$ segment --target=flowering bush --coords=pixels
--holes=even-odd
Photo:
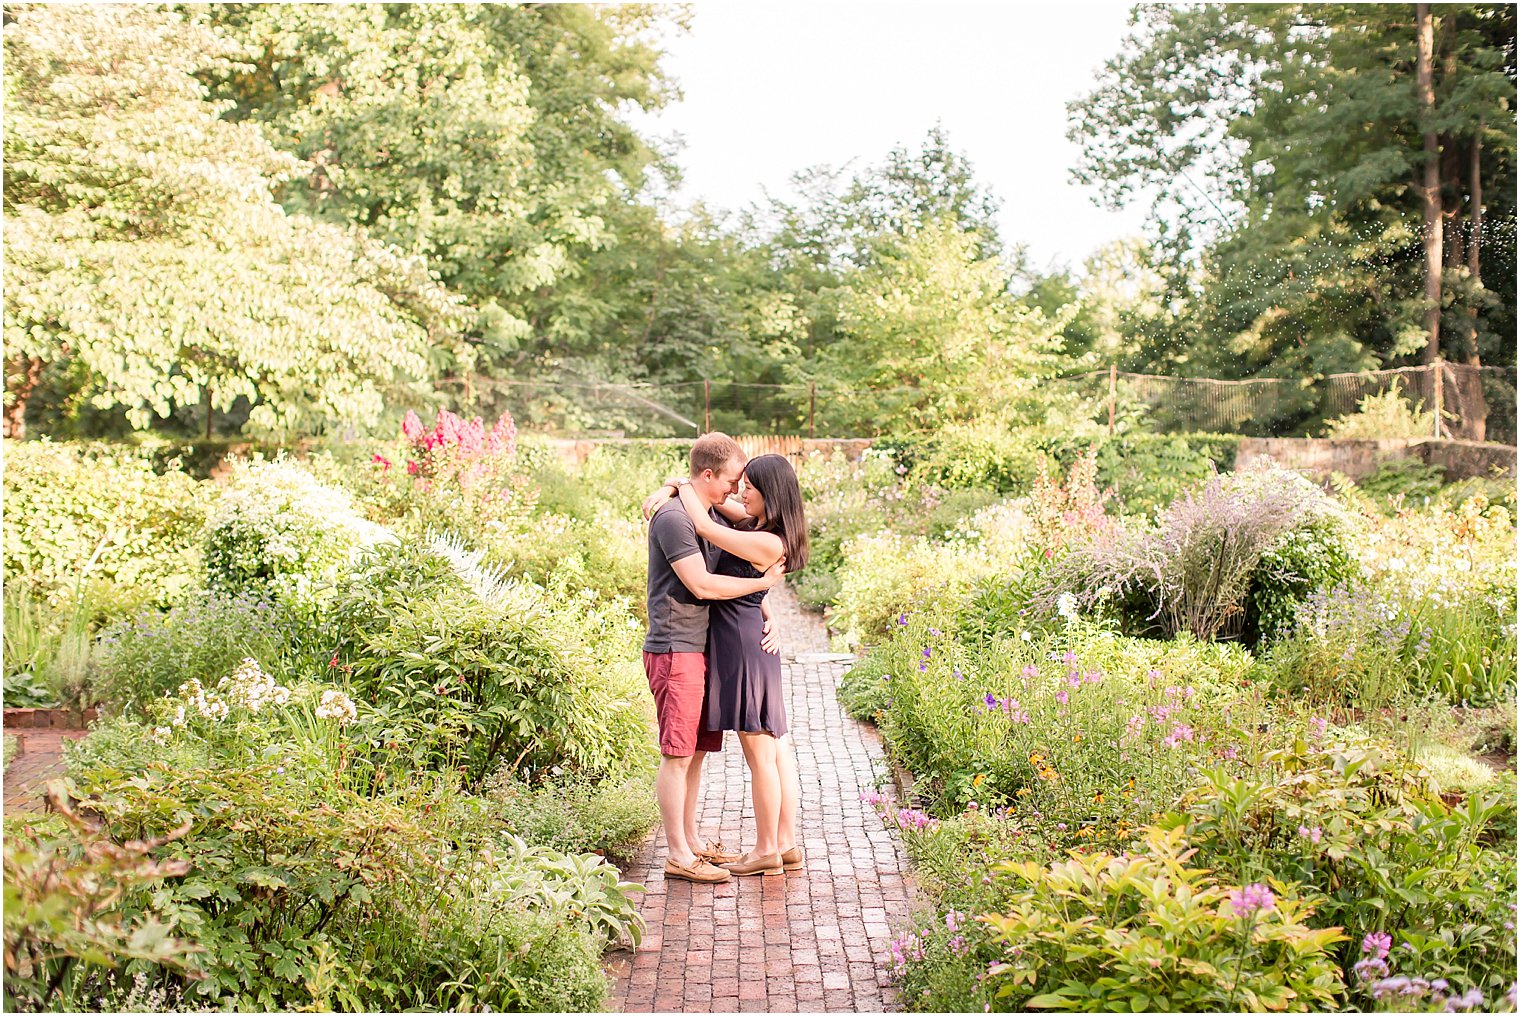
[[[1139,634],[1155,632],[1166,637],[1184,630],[1203,640],[1248,629],[1247,600],[1264,558],[1289,531],[1335,517],[1339,511],[1321,491],[1298,474],[1270,466],[1214,477],[1166,507],[1154,527],[1131,520],[1075,546],[1061,569],[1052,571],[1035,604],[1049,615],[1063,595],[1072,595],[1083,612],[1095,608],[1104,597],[1114,596],[1128,631]],[[1277,584],[1289,583],[1290,575],[1274,575]]]
[[[1314,909],[1287,884],[1234,886],[1187,865],[1193,853],[1181,832],[1151,829],[1135,854],[1094,853],[1051,864],[1009,863],[1001,868],[1025,887],[1012,894],[1005,912],[980,916],[1003,955],[987,971],[984,989],[999,1012],[1031,1008],[1079,1011],[1323,1011],[1333,1007],[1344,988],[1329,948],[1343,937],[1336,928],[1315,930],[1306,925]]]
[[[1312,736],[1268,752],[1240,776],[1209,770],[1161,825],[1185,832],[1208,867],[1238,879],[1280,878],[1298,884],[1307,897],[1318,900],[1316,926],[1343,928],[1354,941],[1390,933],[1427,950],[1420,963],[1403,969],[1430,974],[1433,969],[1453,982],[1501,991],[1515,980],[1513,917],[1515,871],[1513,809],[1493,794],[1472,794],[1461,807],[1446,806],[1428,771],[1375,744],[1315,743]],[[1366,991],[1371,982],[1390,973],[1388,964],[1370,961],[1349,943],[1339,955],[1348,983]],[[1506,853],[1479,850],[1478,844],[1492,835],[1507,843]]]
[[[1080,623],[1059,639],[1001,640],[978,650],[959,644],[924,615],[904,616],[891,641],[868,657],[866,671],[890,700],[878,717],[883,736],[894,757],[919,778],[918,788],[939,815],[957,812],[969,802],[1010,809],[1047,829],[1056,842],[1073,845],[1100,840],[1116,842],[1151,814],[1165,809],[1190,782],[1189,771],[1204,761],[1236,758],[1254,735],[1264,708],[1259,698],[1239,689],[1250,662],[1238,648],[1183,641],[1170,645],[1118,638]],[[845,681],[845,695],[858,697],[860,678],[852,671]]]
[[[371,506],[378,517],[415,533],[443,523],[477,538],[519,532],[533,514],[538,492],[516,460],[516,430],[510,415],[504,415],[489,429],[479,417],[469,420],[441,409],[431,427],[425,426],[415,412],[409,411],[403,421],[401,439],[395,451],[383,450],[373,454],[366,476],[353,479],[362,500]]]
[[[106,630],[101,637],[93,689],[102,704],[113,710],[139,709],[191,679],[210,684],[228,673],[244,656],[272,662],[281,659],[285,641],[280,608],[249,593],[233,596],[207,592],[184,601],[165,612],[145,611]]]
[[[319,586],[336,582],[364,549],[391,538],[388,531],[359,515],[347,493],[320,484],[306,469],[286,460],[270,462],[239,462],[207,516],[206,559],[208,583],[213,590],[230,596],[249,595],[273,601],[288,599],[307,601],[317,597]]]

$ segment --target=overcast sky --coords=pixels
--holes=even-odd
[[[1128,3],[734,3],[696,2],[691,33],[666,40],[666,66],[680,83],[685,97],[657,115],[636,120],[646,132],[685,139],[677,160],[686,174],[678,199],[703,199],[711,206],[734,210],[761,199],[763,189],[787,195],[790,174],[807,166],[852,162],[855,169],[880,161],[895,144],[916,148],[936,121],[945,125],[953,148],[970,159],[978,178],[1002,202],[1000,224],[1005,241],[1027,245],[1034,267],[1079,263],[1101,243],[1142,231],[1143,208],[1109,212],[1092,203],[1090,191],[1069,180],[1078,149],[1066,139],[1066,102],[1090,90],[1103,61],[1117,53],[1127,27]]]

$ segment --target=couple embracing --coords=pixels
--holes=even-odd
[[[766,454],[749,461],[736,441],[724,434],[710,433],[697,439],[690,453],[690,476],[670,481],[643,503],[644,515],[649,518],[648,633],[642,655],[656,706],[662,760],[657,779],[657,794],[669,853],[664,868],[665,876],[701,883],[726,882],[733,876],[781,874],[804,864],[796,838],[799,786],[796,759],[788,731],[777,636],[766,594],[790,571],[806,565],[807,532],[797,474],[784,456]],[[703,761],[707,752],[721,750],[726,730],[735,730],[750,771],[756,842],[751,850],[740,854],[700,835],[696,823]]]

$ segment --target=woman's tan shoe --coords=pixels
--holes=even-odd
[[[782,875],[784,868],[780,854],[772,854],[752,858],[747,861],[743,860],[723,865],[726,870],[737,876],[760,875]]]
[[[799,847],[794,847],[780,853],[780,855],[784,870],[789,871],[799,870],[804,867],[804,857]]]

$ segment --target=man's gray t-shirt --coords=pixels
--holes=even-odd
[[[649,627],[643,650],[652,653],[683,652],[705,653],[708,627],[708,604],[691,593],[673,570],[672,563],[694,554],[702,553],[706,569],[712,571],[718,550],[697,537],[694,524],[677,497],[659,507],[650,520],[648,542],[647,608]]]

